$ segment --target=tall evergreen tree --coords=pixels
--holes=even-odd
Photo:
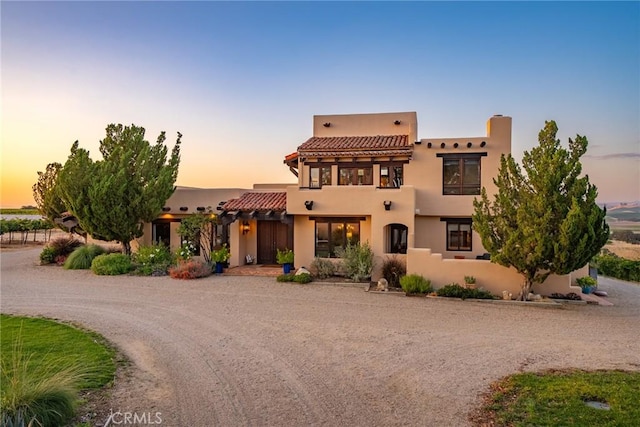
[[[598,253],[609,237],[609,228],[605,221],[606,212],[596,204],[597,188],[589,183],[588,176],[581,176],[582,169],[580,158],[587,150],[588,142],[586,137],[577,135],[575,140],[569,139],[569,149],[564,149],[556,137],[558,128],[554,121],[548,121],[539,134],[539,145],[523,155],[523,171],[510,154],[502,157],[498,176],[493,180],[498,189],[493,202],[489,201],[485,187],[481,193],[481,198],[474,200],[473,224],[493,262],[509,267],[513,267],[524,276],[520,298],[524,301],[534,284],[542,284],[550,274],[567,274],[587,264],[592,257]]]
[[[66,211],[64,203],[59,194],[57,183],[59,173],[62,167],[61,163],[51,163],[47,165],[45,172],[38,171],[38,181],[32,186],[34,199],[40,213],[58,227],[65,230],[65,228],[55,222],[55,219],[60,218],[62,213]]]
[[[175,189],[174,184],[177,177],[180,155],[181,134],[179,132],[176,142],[169,158],[167,148],[164,144],[166,138],[164,131],[159,135],[156,144],[152,145],[144,139],[145,129],[134,125],[128,126],[110,124],[106,129],[106,137],[100,143],[100,149],[103,159],[98,161],[92,161],[87,150],[79,148],[77,141],[73,144],[70,155],[60,173],[58,182],[61,196],[67,207],[76,217],[81,227],[93,237],[103,240],[113,240],[121,242],[125,253],[130,254],[131,250],[130,241],[143,235],[143,223],[152,221],[158,216],[164,204]]]

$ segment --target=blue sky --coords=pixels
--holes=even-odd
[[[294,178],[281,161],[311,135],[312,115],[404,111],[418,112],[419,138],[484,136],[486,120],[495,113],[513,116],[513,152],[516,159],[537,143],[537,134],[547,119],[557,120],[563,142],[577,133],[587,136],[591,146],[583,161],[585,170],[600,190],[600,201],[640,200],[640,3],[586,2],[346,2],[1,2],[1,17],[2,105],[2,207],[32,204],[31,186],[50,161],[64,162],[75,139],[98,159],[98,144],[108,123],[143,125],[151,142],[165,129],[171,143],[177,130],[183,133],[182,162],[177,184],[202,187],[247,187],[259,182],[292,182]]]

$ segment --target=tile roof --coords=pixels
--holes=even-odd
[[[298,153],[306,157],[341,156],[353,156],[360,155],[364,156],[387,155],[411,155],[414,146],[408,142],[408,135],[379,135],[375,136],[324,137],[312,137],[298,147]]]
[[[267,211],[271,210],[276,211],[286,211],[286,192],[248,192],[243,194],[238,198],[227,201],[221,208],[225,211]]]

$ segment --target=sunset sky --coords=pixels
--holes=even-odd
[[[75,139],[98,161],[98,146],[109,122],[145,126],[150,142],[164,129],[171,147],[179,130],[184,135],[178,185],[201,187],[249,187],[254,183],[294,182],[294,178],[282,161],[312,134],[312,115],[407,111],[417,111],[419,138],[483,136],[487,119],[494,114],[513,116],[513,153],[517,160],[534,145],[545,120],[557,120],[563,142],[577,133],[589,137],[589,151],[583,159],[584,169],[599,190],[601,202],[640,200],[640,2],[550,2],[392,2],[11,2],[1,1],[2,156],[0,207],[33,204],[31,187],[49,162],[64,162]]]

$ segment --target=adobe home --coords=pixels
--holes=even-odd
[[[445,138],[418,138],[416,112],[313,116],[313,135],[284,158],[284,166],[292,172],[297,184],[257,184],[251,189],[196,189],[179,187],[168,201],[163,214],[146,227],[141,243],[161,240],[175,249],[182,242],[175,231],[181,218],[210,206],[219,219],[214,231],[216,246],[227,242],[231,251],[230,267],[244,265],[248,256],[259,264],[274,264],[277,249],[294,249],[296,266],[309,266],[315,257],[335,258],[337,249],[350,243],[369,242],[375,255],[377,268],[372,276],[374,280],[380,277],[380,268],[384,259],[392,255],[406,260],[408,274],[416,273],[428,278],[438,287],[453,282],[463,283],[464,275],[474,275],[481,286],[497,294],[507,289],[517,293],[522,279],[516,271],[488,262],[479,236],[472,228],[473,201],[484,186],[490,197],[497,191],[493,181],[499,169],[501,155],[511,153],[511,117],[496,115],[487,120],[485,136]],[[545,283],[545,292],[571,292],[571,276],[567,276],[551,276]]]

